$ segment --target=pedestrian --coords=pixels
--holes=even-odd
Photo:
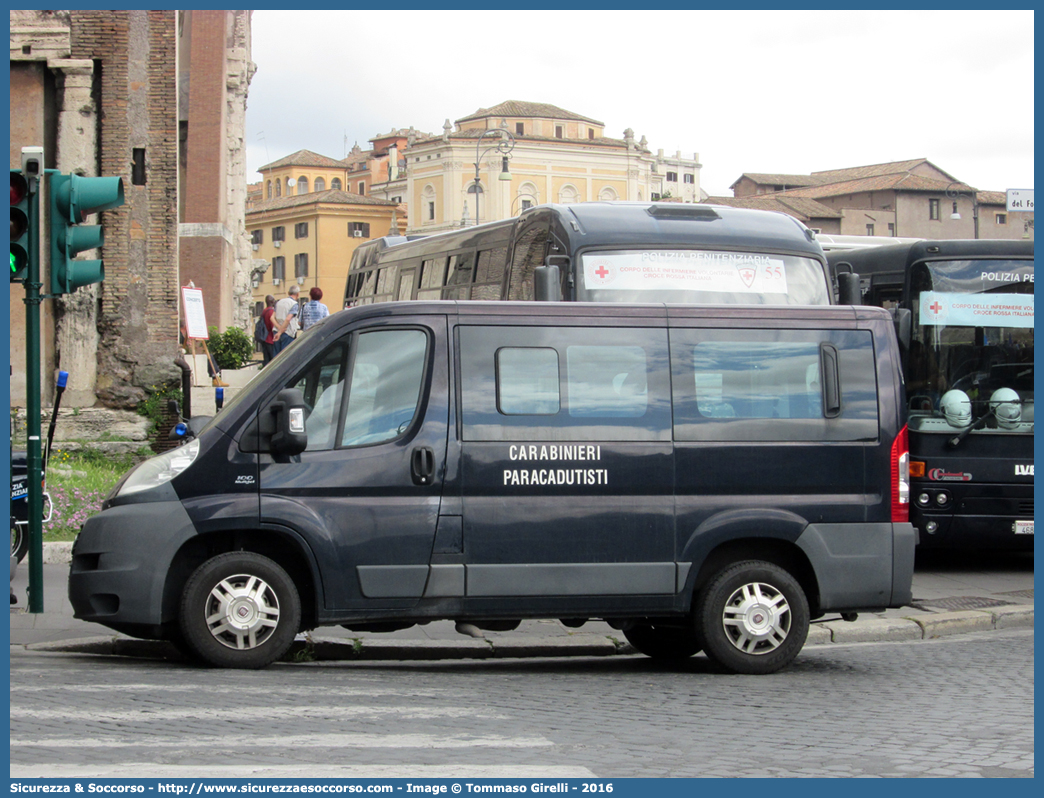
[[[270,362],[275,354],[274,334],[276,325],[274,320],[276,301],[273,295],[266,295],[265,300],[266,307],[262,313],[261,318],[266,333],[265,337],[261,344],[263,359],[262,368]]]
[[[299,309],[298,299],[299,295],[299,287],[295,284],[291,284],[288,289],[288,295],[277,302],[275,306],[274,319],[277,325],[273,334],[274,349],[273,354],[279,353],[293,342],[299,329],[298,317]]]
[[[329,310],[327,306],[320,301],[323,295],[322,289],[317,286],[310,289],[309,295],[311,300],[303,305],[300,312],[300,327],[303,332],[323,319],[329,316]]]

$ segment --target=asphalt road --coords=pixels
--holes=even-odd
[[[717,674],[702,655],[676,667],[662,667],[641,656],[557,659],[279,664],[258,672],[216,671],[157,661],[11,650],[11,777],[20,777],[382,777],[866,777],[1033,777],[1033,629],[1014,629],[899,643],[843,644],[807,647],[790,668],[766,678]]]

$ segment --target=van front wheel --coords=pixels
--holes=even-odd
[[[287,652],[297,632],[301,615],[300,599],[293,581],[281,567],[266,557],[250,552],[228,552],[214,557],[201,565],[187,581],[183,594],[179,621],[184,642],[204,661],[218,667],[253,669],[265,667]]]
[[[788,665],[798,654],[806,640],[809,626],[809,611],[807,599],[799,583],[785,570],[769,562],[752,560],[731,564],[713,577],[699,595],[695,615],[696,631],[705,651],[710,658],[729,671],[747,674],[765,674],[774,672]]]

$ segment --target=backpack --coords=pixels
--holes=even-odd
[[[258,318],[255,326],[254,335],[255,340],[259,343],[265,343],[268,336],[268,330],[265,324],[263,316]]]

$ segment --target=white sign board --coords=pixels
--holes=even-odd
[[[676,250],[657,250],[644,252],[610,253],[595,253],[582,255],[585,284],[588,289],[619,290],[656,290],[669,289],[756,293],[788,293],[784,260],[770,256],[738,253],[722,253]]]
[[[182,287],[184,315],[187,337],[191,339],[205,340],[209,338],[205,316],[202,290],[188,287]]]
[[[1007,189],[1006,194],[1006,208],[1008,212],[1034,212],[1034,189]]]
[[[1034,317],[1034,296],[1030,294],[991,294],[923,292],[920,298],[920,318],[922,324],[937,326],[1032,328]]]

